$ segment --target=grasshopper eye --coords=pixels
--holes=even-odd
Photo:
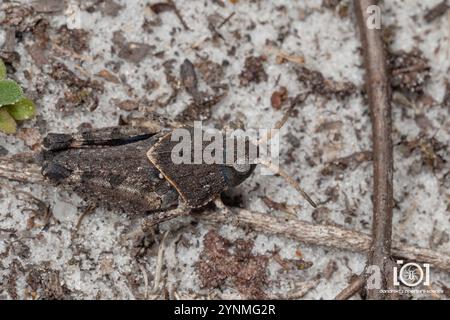
[[[232,166],[235,170],[241,173],[245,173],[249,171],[250,171],[251,167],[252,166],[248,163],[238,164],[240,163],[234,163]]]

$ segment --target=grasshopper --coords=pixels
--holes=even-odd
[[[247,179],[255,169],[257,163],[250,163],[248,159],[237,159],[238,155],[233,153],[234,162],[230,164],[213,163],[189,164],[176,164],[172,161],[171,153],[176,143],[170,138],[175,129],[182,127],[192,130],[192,126],[182,124],[161,116],[150,114],[142,121],[130,121],[127,125],[96,129],[83,130],[74,134],[50,133],[43,139],[43,151],[37,156],[37,161],[41,168],[41,174],[52,184],[73,190],[86,201],[131,213],[148,213],[141,225],[141,234],[150,227],[183,214],[187,214],[193,209],[200,208],[217,199],[222,192],[238,185]],[[192,65],[187,59],[182,66],[181,77],[186,88],[195,99],[198,95],[196,75]],[[265,162],[259,162],[283,177],[304,196],[309,203],[315,207],[314,201],[302,190],[297,182],[281,169]],[[295,105],[307,98],[307,94],[297,96],[282,119],[275,126],[276,130],[281,128]],[[257,145],[272,138],[269,134],[258,141],[250,142]]]
[[[70,187],[86,201],[91,201],[128,212],[147,212],[151,218],[147,224],[153,225],[172,218],[192,209],[201,207],[213,200],[223,191],[238,185],[251,175],[256,165],[249,165],[243,169],[241,164],[237,170],[233,165],[217,164],[173,164],[170,155],[175,142],[170,139],[174,128],[160,120],[147,120],[145,126],[120,126],[89,130],[71,134],[50,133],[43,140],[44,149],[39,157],[42,175],[54,185]]]
[[[220,193],[245,181],[254,171],[256,164],[243,164],[237,160],[233,165],[223,164],[173,164],[171,157],[171,152],[176,141],[172,141],[171,136],[175,128],[180,125],[162,117],[153,115],[146,120],[144,125],[132,126],[120,126],[86,130],[73,134],[50,133],[43,140],[44,149],[38,157],[42,175],[54,185],[67,187],[77,193],[85,200],[128,212],[147,213],[148,217],[142,222],[142,230],[189,212],[193,209],[200,208],[219,197]],[[294,180],[277,168],[278,172],[303,194]],[[305,194],[309,202],[315,207],[314,202]],[[192,129],[191,125],[184,128]]]

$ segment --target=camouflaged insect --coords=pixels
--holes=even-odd
[[[171,158],[171,152],[177,141],[171,141],[172,132],[177,125],[161,117],[154,117],[136,126],[121,126],[83,131],[73,134],[59,134],[51,133],[46,136],[43,143],[45,149],[41,156],[42,174],[53,183],[59,186],[66,186],[73,190],[85,200],[105,205],[110,208],[121,209],[127,212],[145,212],[153,214],[153,224],[169,219],[190,209],[201,207],[213,200],[223,191],[238,185],[253,172],[255,165],[249,165],[247,171],[237,170],[231,165],[221,164],[174,164]],[[192,126],[184,126],[185,129],[194,130]],[[207,147],[204,141],[203,148]]]

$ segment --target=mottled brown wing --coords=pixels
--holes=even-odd
[[[158,137],[154,136],[147,139],[122,145],[102,147],[98,146],[90,148],[70,148],[65,150],[49,151],[43,151],[42,174],[55,184],[63,185],[73,190],[85,200],[91,200],[112,209],[118,209],[128,212],[139,212],[165,210],[178,205],[178,192],[160,174],[159,170],[148,161],[146,154],[154,142],[158,141]]]
[[[172,132],[163,136],[160,141],[154,144],[147,154],[148,158],[153,164],[176,189],[179,193],[187,206],[193,208],[197,208],[203,206],[212,200],[228,187],[224,175],[221,171],[222,166],[217,164],[174,164],[171,155],[173,148],[180,142],[176,141],[171,141]],[[191,132],[193,137],[193,127],[183,127]]]

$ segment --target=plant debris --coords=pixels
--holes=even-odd
[[[372,161],[372,151],[360,151],[362,152],[357,152],[348,156],[344,157],[328,162],[325,166],[321,171],[321,175],[331,175],[339,173],[348,168],[355,170],[360,164],[368,161]]]
[[[221,93],[212,95],[203,92],[199,92],[196,99],[187,106],[185,110],[176,117],[176,121],[186,121],[205,120],[210,118],[211,114],[211,108],[221,101],[226,94],[227,93]]]
[[[65,5],[64,1],[58,0],[35,0],[32,2],[32,6],[35,11],[39,13],[53,13],[60,12],[64,9]]]
[[[41,269],[35,268],[31,269],[26,278],[26,282],[29,287],[29,293],[33,299],[43,299],[48,300],[65,299],[69,297],[70,291],[66,287],[61,284],[60,275],[59,271],[53,270]]]
[[[173,11],[180,21],[183,26],[185,30],[189,30],[189,28],[184,20],[175,4],[172,0],[168,0],[167,2],[163,2],[155,3],[149,6],[154,13],[159,14],[164,12]]]
[[[262,288],[268,283],[266,267],[269,259],[265,256],[252,254],[253,242],[240,239],[232,242],[219,235],[216,230],[211,230],[205,236],[203,241],[204,249],[200,255],[200,259],[196,265],[199,276],[202,283],[203,287],[214,288],[220,287],[228,281],[243,295],[248,298],[262,299],[267,297]]]
[[[269,53],[272,53],[276,55],[276,61],[278,64],[282,64],[286,61],[289,61],[297,64],[302,65],[306,62],[303,56],[297,55],[292,55],[285,52],[275,47],[271,46],[267,46],[266,48]]]
[[[150,45],[141,43],[133,42],[126,42],[128,43],[124,43],[120,50],[118,54],[119,57],[133,63],[138,63],[145,59],[149,54],[155,47]]]
[[[193,100],[182,113],[177,116],[175,120],[182,121],[204,120],[209,118],[211,113],[211,108],[219,102],[227,93],[219,92],[212,94],[198,90],[198,81],[196,71],[194,65],[186,58],[180,68],[180,77],[181,83],[187,92],[193,99]]]
[[[447,163],[446,159],[442,153],[447,149],[447,145],[439,141],[434,137],[427,137],[422,135],[417,138],[410,140],[405,140],[400,143],[402,152],[404,156],[409,156],[413,154],[413,152],[419,151],[421,158],[421,165],[431,168],[437,171],[439,171],[446,167]],[[410,173],[414,173],[414,170],[410,169]],[[417,173],[422,171],[420,168]]]
[[[278,250],[275,250],[275,251],[272,256],[272,257],[285,271],[300,270],[305,270],[311,268],[313,265],[313,263],[309,261],[305,261],[305,260],[301,258],[299,259],[286,259],[282,258],[278,252]]]
[[[250,56],[245,59],[244,67],[239,77],[241,85],[246,86],[253,82],[258,83],[268,80],[268,76],[264,69],[263,62],[267,59],[263,56],[256,57],[254,56]]]
[[[443,106],[447,108],[450,108],[450,81],[447,81],[446,84],[446,91],[443,100]]]
[[[284,202],[282,203],[276,202],[271,199],[267,197],[263,197],[262,199],[266,206],[270,209],[288,213],[295,216],[296,214],[296,210],[300,208],[299,206],[295,206],[289,205],[288,204]]]
[[[323,74],[318,71],[312,70],[302,66],[295,69],[299,81],[311,90],[316,94],[321,95],[327,98],[335,97],[338,98],[343,99],[355,93],[356,91],[356,86],[350,82],[338,82],[324,77]]]
[[[283,86],[278,89],[278,90],[273,92],[271,98],[271,105],[274,109],[279,110],[280,110],[283,104],[287,101],[288,97],[288,91],[286,87]]]
[[[447,0],[443,0],[435,6],[428,10],[424,16],[425,21],[429,23],[433,21],[444,14],[449,8],[449,5],[446,3],[448,2]]]
[[[35,40],[34,43],[26,46],[27,51],[38,66],[42,66],[49,63],[48,58],[48,52],[50,40],[48,33],[49,27],[49,23],[47,19],[42,19],[35,25],[32,31]]]
[[[335,260],[330,260],[327,265],[323,272],[323,276],[326,280],[330,280],[334,273],[339,269],[337,264]]]
[[[199,72],[202,77],[203,81],[208,84],[212,87],[219,87],[220,83],[223,79],[225,74],[223,65],[215,62],[208,59],[202,59],[199,63],[195,63],[195,67]]]
[[[100,71],[95,75],[109,82],[115,83],[116,84],[120,84],[120,81],[118,77],[113,74],[109,71],[105,69],[104,69]]]
[[[4,27],[14,27],[16,32],[22,33],[28,31],[42,18],[40,15],[36,14],[34,10],[31,6],[12,3],[6,3],[4,7],[2,7],[4,15],[4,18],[0,20],[0,24]]]
[[[186,58],[180,68],[180,76],[182,84],[187,92],[196,100],[197,99],[198,91],[197,86],[198,88],[198,83],[197,76],[196,74],[194,65],[187,59]]]
[[[72,51],[78,54],[80,54],[88,49],[89,49],[89,32],[85,30],[81,29],[68,29],[66,24],[59,28],[57,32],[58,35],[54,42],[59,46]]]
[[[418,49],[413,49],[411,52],[399,51],[390,54],[389,64],[391,71],[391,84],[394,89],[398,89],[413,93],[423,93],[424,84],[430,77],[430,70],[429,61],[424,57],[422,52]]]
[[[143,60],[156,48],[155,46],[142,43],[134,42],[128,42],[122,32],[123,31],[117,31],[113,33],[113,38],[112,40],[114,45],[112,50],[118,52],[118,56],[123,59],[129,62],[137,64]]]
[[[100,82],[93,80],[86,80],[79,77],[65,65],[61,63],[55,63],[50,75],[54,80],[63,82],[67,89],[64,93],[64,98],[60,98],[57,103],[57,108],[67,113],[73,112],[73,109],[82,106],[86,107],[92,111],[96,109],[98,105],[98,94],[104,91],[103,86]]]
[[[347,1],[337,0],[323,0],[322,3],[322,7],[326,8],[327,9],[337,11],[338,14],[340,18],[344,18],[348,17],[349,5]]]
[[[174,9],[173,5],[171,3],[165,2],[160,2],[149,5],[151,9],[155,14],[159,14],[164,12],[173,11]]]
[[[113,0],[106,0],[101,2],[99,6],[100,11],[107,16],[114,17],[118,16],[119,12],[126,6],[119,4]]]
[[[122,110],[127,111],[132,111],[138,109],[139,103],[133,100],[124,100],[122,101],[115,101],[115,105]]]
[[[322,2],[322,6],[328,9],[334,9],[340,4],[342,0],[323,0]]]

